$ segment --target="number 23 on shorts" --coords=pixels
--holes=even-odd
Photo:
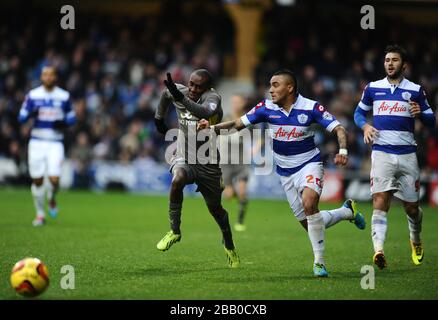
[[[307,175],[306,178],[308,184],[312,184],[315,183],[319,188],[323,188],[322,187],[323,184],[321,179],[319,178],[314,178],[314,176],[312,175]]]

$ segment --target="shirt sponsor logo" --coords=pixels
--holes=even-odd
[[[181,125],[186,126],[196,126],[198,122],[197,121],[182,119],[180,119],[178,120]]]
[[[53,121],[64,118],[61,110],[52,108],[50,107],[41,107],[37,110],[39,111],[38,115],[38,119],[44,121]]]
[[[182,119],[190,119],[192,118],[192,114],[188,111],[184,112],[186,113],[181,113],[180,116]]]
[[[386,95],[386,93],[382,92],[376,92],[375,95],[378,96],[382,95]]]
[[[297,131],[297,129],[295,126],[292,130],[288,131],[284,130],[280,126],[275,133],[274,131],[274,138],[282,138],[286,137],[287,140],[289,140],[292,138],[298,138],[304,136],[304,132]]]
[[[378,108],[378,114],[380,114],[382,112],[388,112],[389,114],[398,113],[403,113],[407,111],[407,110],[406,106],[400,105],[399,106],[399,102],[397,102],[393,105],[389,105],[384,100]]]

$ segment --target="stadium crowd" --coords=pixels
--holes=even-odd
[[[222,54],[232,39],[225,32],[219,33],[217,27],[224,31],[222,19],[223,15],[208,18],[212,23],[209,28],[199,28],[206,22],[201,19],[194,19],[192,11],[184,15],[175,15],[173,11],[163,10],[163,15],[136,19],[93,15],[93,20],[84,17],[75,23],[81,28],[65,31],[58,27],[55,21],[42,14],[19,19],[5,16],[0,27],[0,156],[14,159],[24,174],[26,170],[26,151],[31,127],[31,123],[19,127],[17,116],[26,93],[31,89],[40,85],[40,73],[44,65],[51,64],[57,68],[59,86],[70,92],[78,122],[65,133],[66,155],[75,162],[77,173],[86,175],[90,163],[94,160],[107,160],[130,161],[139,157],[148,157],[164,162],[163,139],[156,131],[153,120],[160,92],[164,87],[162,81],[167,71],[171,72],[176,82],[186,83],[193,68],[206,67],[216,77],[221,75]],[[177,127],[174,113],[169,120]],[[181,28],[181,20],[192,21]]]
[[[0,157],[13,158],[26,174],[26,148],[31,125],[18,126],[17,115],[26,93],[32,88],[40,84],[39,77],[42,67],[47,64],[55,65],[58,71],[59,85],[70,92],[77,115],[77,124],[66,133],[66,155],[75,162],[78,175],[86,175],[91,162],[95,160],[115,160],[127,162],[140,158],[148,158],[164,162],[164,141],[154,127],[153,118],[165,73],[170,70],[176,82],[186,83],[190,72],[195,68],[206,67],[216,77],[223,75],[223,56],[232,52],[232,28],[224,13],[210,14],[205,18],[213,23],[207,23],[194,18],[189,11],[186,16],[177,18],[171,12],[164,16],[133,19],[101,16],[77,21],[78,30],[63,31],[55,22],[42,15],[18,21],[12,16],[3,18],[0,27]],[[259,49],[261,58],[254,75],[255,92],[249,99],[249,107],[257,100],[267,96],[267,87],[270,75],[282,66],[294,70],[298,76],[300,93],[327,106],[348,130],[350,159],[349,168],[369,174],[369,148],[363,144],[361,131],[353,124],[353,113],[366,83],[383,78],[383,49],[389,42],[396,42],[407,47],[411,60],[407,76],[410,80],[420,83],[427,92],[429,103],[433,106],[438,105],[438,63],[433,57],[438,55],[438,39],[433,36],[435,30],[415,28],[397,21],[388,21],[388,25],[379,26],[379,31],[364,32],[359,27],[351,28],[348,21],[338,19],[336,25],[322,19],[309,21],[305,15],[275,8],[264,15]],[[438,130],[428,131],[417,121],[418,157],[424,175],[438,170]],[[337,149],[336,141],[321,132],[316,136],[324,155],[334,154]],[[184,24],[185,28],[174,29],[181,19],[194,22]],[[170,115],[170,120],[176,128],[176,116]],[[291,20],[300,29],[287,27]],[[330,157],[326,157],[329,166],[333,166]]]

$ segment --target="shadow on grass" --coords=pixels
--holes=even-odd
[[[176,268],[176,265],[171,267],[164,267],[158,268],[160,267],[146,268],[139,268],[133,271],[124,272],[124,274],[134,277],[143,276],[161,276],[165,277],[172,276],[179,276],[183,274],[187,274],[200,273],[209,272],[222,271],[227,270],[227,267],[202,268],[189,268],[185,269],[181,268]]]

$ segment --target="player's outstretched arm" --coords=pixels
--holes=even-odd
[[[221,134],[220,130],[226,130],[230,131],[230,130],[234,129],[239,131],[246,127],[245,126],[242,121],[241,118],[238,118],[232,121],[225,122],[212,126],[213,130],[216,134]]]
[[[337,165],[341,166],[345,166],[348,162],[347,140],[347,135],[346,131],[344,127],[340,125],[337,125],[332,131],[336,133],[339,146],[339,150],[338,154],[335,155],[334,163]]]
[[[229,131],[233,129],[240,131],[241,129],[245,128],[245,126],[239,117],[238,119],[221,123],[213,126],[210,126],[209,121],[204,119],[201,119],[198,123],[198,130],[206,129],[209,128],[215,132],[217,134],[222,134],[225,132],[220,132],[220,130],[225,130]]]
[[[188,110],[194,115],[199,118],[203,118],[206,119],[210,118],[216,114],[217,113],[217,109],[219,105],[219,99],[211,98],[207,100],[202,104],[199,104],[193,101],[186,97],[185,97],[179,102]]]

